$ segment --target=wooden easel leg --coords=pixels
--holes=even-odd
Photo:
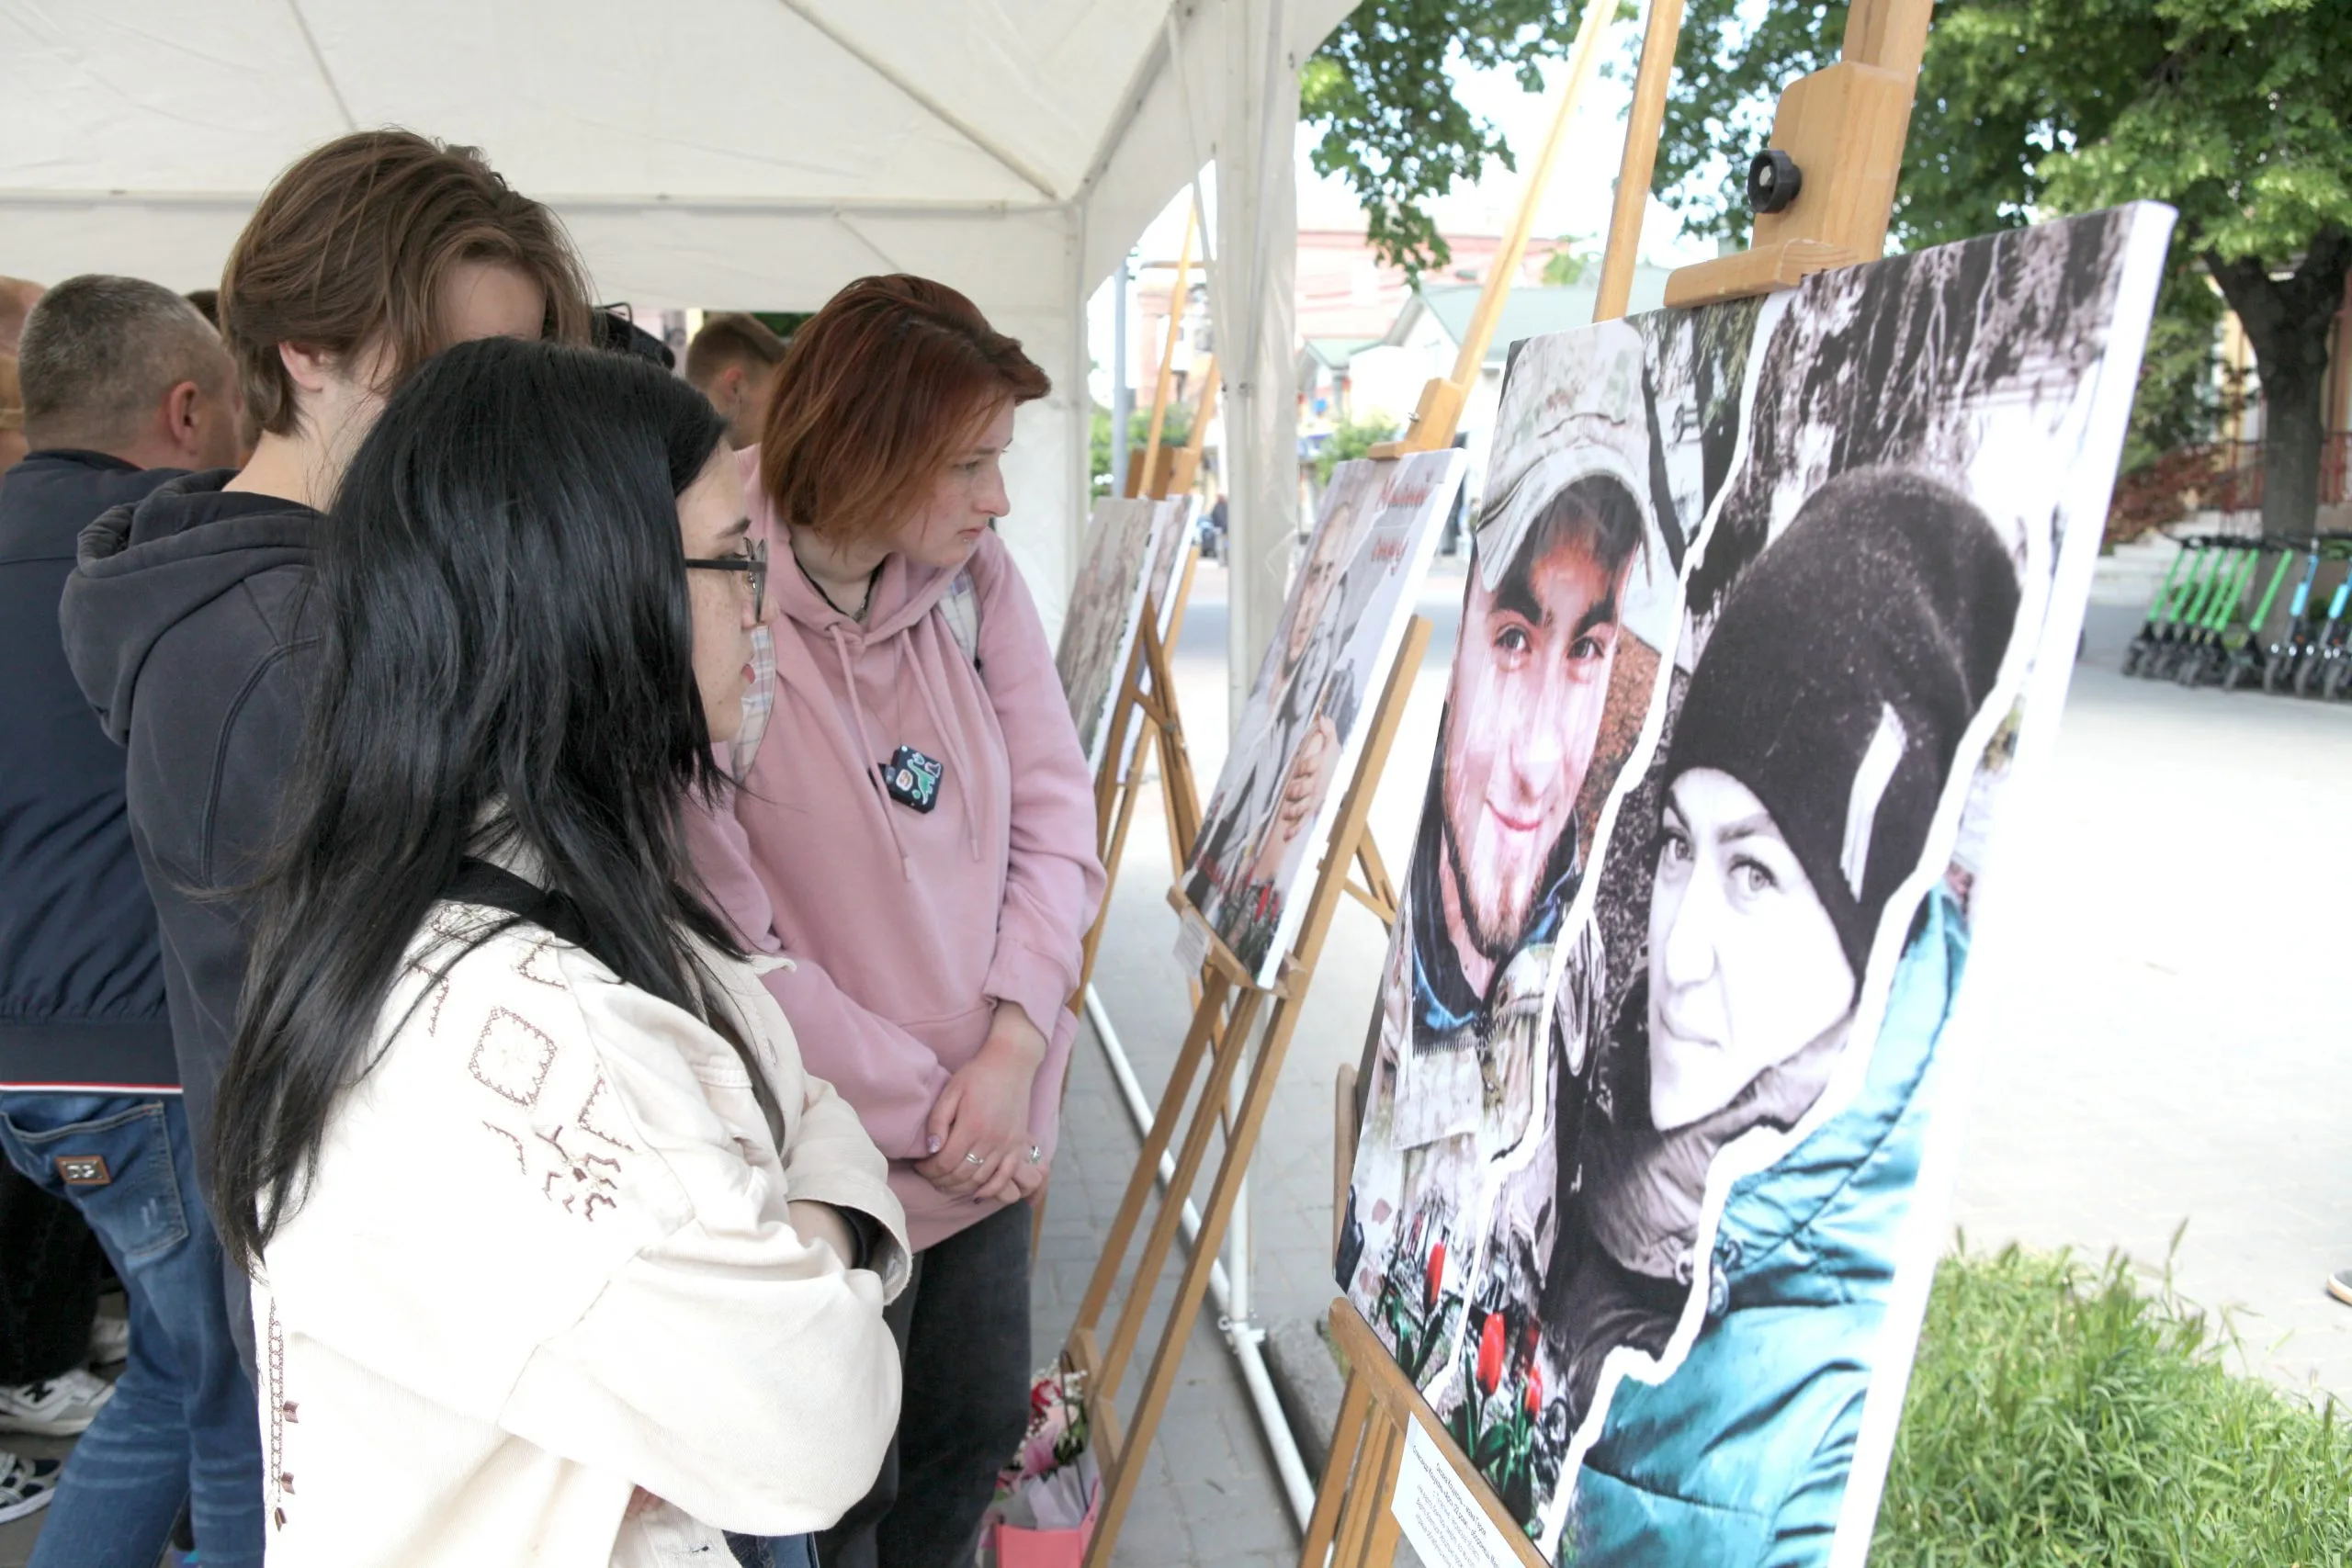
[[[1334,1568],[1370,1568],[1370,1564],[1394,1562],[1396,1531],[1393,1513],[1383,1505],[1392,1495],[1401,1465],[1404,1432],[1387,1411],[1374,1414],[1366,1453],[1350,1487],[1342,1526],[1333,1557]],[[1388,1537],[1385,1557],[1374,1557],[1374,1546],[1384,1533]]]
[[[1124,790],[1132,791],[1132,780],[1121,778],[1127,726],[1136,720],[1142,694],[1140,676],[1144,665],[1141,636],[1131,652],[1109,716],[1105,747],[1095,782],[1098,831],[1098,853],[1107,867],[1116,863],[1110,848],[1114,796]]]
[[[1272,1098],[1298,1014],[1291,998],[1278,999],[1250,1072],[1241,1108],[1216,1177],[1147,1380],[1127,1426],[1127,1462],[1107,1482],[1088,1562],[1090,1568],[1106,1566],[1137,1477],[1173,1386]],[[1257,998],[1266,994],[1253,988],[1243,992],[1234,1012],[1239,1032],[1227,1035],[1219,1072],[1212,1075],[1204,1095],[1220,1095],[1240,1056]],[[1138,1273],[1127,1304],[1129,1316],[1147,1306],[1154,1273]],[[1190,1189],[1182,1168],[1169,1205],[1162,1212],[1162,1228],[1172,1242],[1177,1195]],[[1187,1145],[1205,1145],[1208,1116],[1197,1115]],[[1115,1362],[1121,1348],[1114,1340],[1112,1354]]]
[[[1354,1464],[1369,1411],[1370,1382],[1360,1372],[1351,1372],[1345,1388],[1315,1507],[1306,1531],[1299,1562],[1301,1568],[1324,1568],[1324,1556],[1335,1539],[1342,1501],[1347,1493],[1346,1482]]]
[[[1125,1191],[1073,1326],[1073,1334],[1098,1327],[1144,1207],[1157,1182],[1160,1159],[1171,1141],[1201,1059],[1207,1050],[1217,1019],[1216,1009],[1196,1008],[1193,1025],[1182,1045]],[[1212,981],[1220,996],[1229,982],[1220,976]],[[1166,1212],[1181,1213],[1181,1200],[1172,1198]],[[1115,1388],[1116,1372],[1110,1379]]]
[[[1156,1214],[1097,1381],[1100,1396],[1114,1394],[1141,1337],[1153,1290],[1173,1248],[1182,1219],[1182,1202],[1195,1185],[1218,1122],[1213,1111],[1229,1102],[1232,1081],[1247,1050],[1247,1038],[1264,993],[1252,987],[1240,991],[1214,1045],[1214,1061],[1202,1090],[1202,1105],[1193,1117],[1166,1199]],[[1214,1208],[1221,1194],[1228,1213],[1232,1203],[1227,1174],[1238,1147],[1243,1154],[1243,1168],[1252,1142],[1238,1131],[1230,1137],[1211,1191],[1211,1211],[1205,1212],[1182,1278],[1188,1285],[1197,1272],[1199,1288],[1188,1297],[1181,1287],[1175,1314],[1187,1331],[1197,1312],[1224,1237],[1224,1216]],[[1216,1010],[1205,999],[1200,1012],[1213,1016]],[[1157,1174],[1157,1155],[1151,1156],[1151,1174]],[[1212,989],[1224,982],[1213,978]]]
[[[1102,905],[1081,943],[1081,973],[1073,1001],[1074,1007],[1080,1008],[1107,926],[1111,909],[1111,891],[1115,880],[1110,870],[1120,863],[1136,807],[1139,782],[1133,775],[1116,786],[1117,803],[1106,849],[1100,857],[1107,872]],[[1115,764],[1115,754],[1105,762],[1106,769]],[[1138,722],[1149,726],[1150,720],[1138,715]],[[1139,748],[1137,754],[1138,769],[1142,753]]]
[[[1197,785],[1186,744],[1175,691],[1169,645],[1162,642],[1154,626],[1147,619],[1138,639],[1144,671],[1157,709],[1156,727],[1164,810],[1169,823],[1171,865],[1180,874],[1188,863],[1201,825]]]
[[[1393,925],[1398,903],[1398,897],[1392,878],[1373,838],[1367,833],[1360,836],[1356,847],[1356,857],[1363,877],[1366,889],[1388,912],[1383,917],[1384,924]]]

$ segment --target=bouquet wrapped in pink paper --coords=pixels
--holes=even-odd
[[[1082,1373],[1054,1367],[1039,1373],[1031,1390],[1029,1427],[1014,1460],[1000,1473],[997,1493],[980,1535],[979,1568],[1078,1568],[1091,1537],[1100,1489],[1100,1471],[1089,1447]]]

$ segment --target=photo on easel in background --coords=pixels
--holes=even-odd
[[[1459,451],[1440,451],[1387,461],[1354,460],[1337,467],[1201,824],[1182,885],[1190,905],[1262,986],[1270,986],[1298,913],[1290,897],[1340,804],[1333,784],[1351,774],[1361,745],[1358,717],[1381,691],[1434,548],[1439,524],[1451,508],[1467,463]]]
[[[2171,220],[2144,205],[1824,274],[1770,299],[1653,314],[1521,344],[1510,367],[1442,736],[1388,964],[1336,1270],[1340,1286],[1541,1553],[1564,1564],[1827,1562],[1835,1540],[1866,1540],[1941,1232],[1942,1190],[1918,1190],[1998,800],[2011,778],[2020,724],[2056,721]]]
[[[1186,570],[1197,549],[1197,497],[1186,493],[1158,504],[1176,508],[1174,514],[1159,530],[1157,553],[1148,573],[1148,592],[1147,615],[1162,648],[1168,647],[1177,630],[1186,583]],[[1120,779],[1129,777],[1144,738],[1145,725],[1138,723],[1127,727]]]
[[[1168,539],[1181,530],[1189,509],[1189,501],[1111,498],[1096,501],[1055,661],[1091,769],[1099,769],[1107,739],[1107,722],[1130,660],[1139,627],[1164,570]]]

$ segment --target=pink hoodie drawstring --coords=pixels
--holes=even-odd
[[[840,623],[836,622],[827,628],[842,669],[858,747],[871,750],[871,746],[854,665]],[[880,793],[884,788],[877,767],[867,765],[864,770],[868,788],[862,793],[877,811],[888,836],[899,859],[904,878],[911,883],[911,863],[887,804]]]

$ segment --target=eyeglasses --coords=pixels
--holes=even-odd
[[[712,558],[686,558],[684,563],[689,569],[739,572],[748,577],[755,619],[764,619],[764,591],[768,571],[768,547],[764,540],[752,542],[745,554]]]

